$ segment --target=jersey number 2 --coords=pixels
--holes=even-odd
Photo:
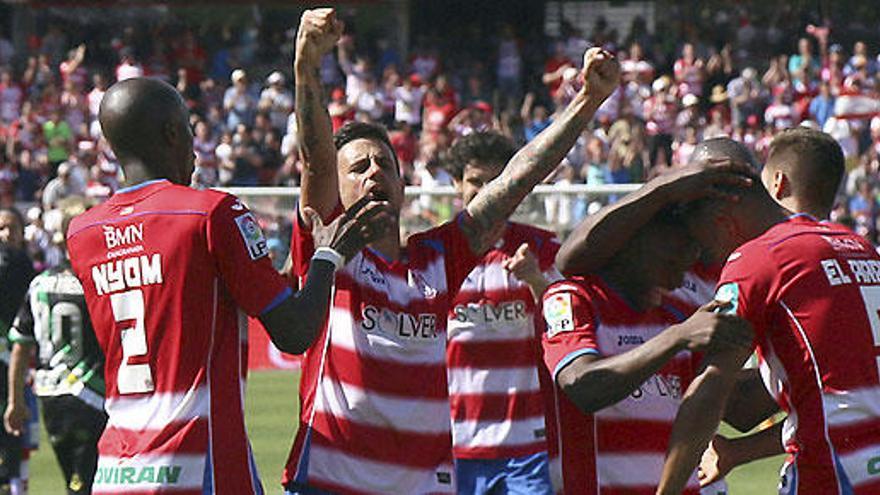
[[[145,304],[142,290],[138,289],[111,295],[110,300],[115,321],[120,328],[120,333],[122,345],[122,360],[117,373],[117,389],[120,394],[129,394],[150,392],[154,390],[154,383],[149,363],[129,364],[129,358],[137,356],[143,356],[147,354],[147,345],[144,318],[145,314]]]
[[[880,346],[880,286],[862,286],[860,288],[866,311],[870,324],[873,337],[874,345],[876,347]],[[880,374],[880,357],[877,358],[878,372]]]

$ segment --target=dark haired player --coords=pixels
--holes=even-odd
[[[102,130],[133,185],[116,192],[109,200],[72,220],[66,239],[72,267],[82,284],[97,339],[105,357],[107,426],[100,440],[98,465],[93,486],[93,493],[255,494],[263,493],[245,431],[242,391],[246,370],[241,344],[246,335],[244,314],[259,317],[276,346],[285,352],[302,353],[313,341],[327,308],[335,271],[368,240],[383,235],[389,224],[385,203],[362,201],[327,227],[313,221],[317,248],[306,285],[295,295],[269,262],[267,245],[256,219],[236,197],[215,191],[198,191],[188,188],[194,159],[187,107],[174,88],[156,79],[134,78],[116,83],[104,94],[99,114]]]
[[[20,212],[13,207],[1,207],[0,212],[0,351],[0,355],[8,355],[7,333],[27,292],[29,283],[34,276],[33,265],[25,250],[24,237],[24,219]],[[0,432],[0,493],[22,493],[26,491],[27,477],[26,461],[28,443],[26,439],[28,431],[23,435],[12,435],[3,428]],[[8,400],[7,380],[0,380],[0,400]],[[0,360],[0,373],[7,373],[7,357]]]
[[[543,295],[543,311],[546,327],[543,342],[545,363],[556,384],[556,414],[564,493],[651,494],[660,479],[669,435],[683,392],[697,372],[700,358],[692,353],[732,347],[748,348],[752,336],[746,324],[737,318],[713,313],[714,305],[705,306],[685,320],[687,308],[667,293],[681,285],[684,274],[695,263],[699,249],[682,222],[667,209],[659,212],[635,233],[632,238],[597,271],[552,284]],[[700,494],[698,481],[695,475],[688,481],[685,493]]]
[[[880,417],[877,406],[880,402],[880,258],[872,246],[848,229],[822,222],[804,214],[792,214],[773,200],[764,188],[755,186],[740,192],[739,204],[704,200],[693,205],[689,228],[716,259],[727,259],[715,298],[728,304],[729,311],[750,321],[755,329],[757,350],[765,367],[765,384],[781,407],[789,413],[783,433],[783,443],[789,456],[783,469],[780,494],[872,494],[880,491]],[[676,420],[659,493],[679,493],[686,475],[695,465],[717,425],[743,356],[739,352],[717,355],[688,390]],[[837,171],[843,168],[844,158],[840,147],[829,135],[816,131],[803,131],[781,139],[769,161],[795,155],[799,162],[813,162]]]
[[[29,415],[25,394],[25,374],[29,368],[32,349],[37,348],[37,368],[33,387],[39,399],[44,423],[57,460],[63,473],[68,494],[90,494],[97,461],[97,444],[105,425],[107,417],[104,411],[104,358],[98,345],[88,312],[81,284],[70,269],[62,236],[58,243],[66,257],[60,265],[40,273],[31,283],[26,298],[10,331],[9,337],[12,344],[8,381],[9,399],[4,416],[6,432],[19,435],[24,431]],[[62,207],[62,234],[66,231],[71,218],[86,211],[84,199],[69,198]]]
[[[447,323],[447,360],[452,419],[453,454],[455,459],[458,492],[464,494],[511,493],[553,494],[550,476],[542,387],[544,380],[539,377],[540,331],[536,331],[537,303],[548,284],[562,278],[553,265],[559,245],[554,233],[517,222],[508,222],[497,243],[485,253],[477,266],[470,272],[454,298]],[[496,133],[473,133],[458,140],[450,149],[446,163],[466,207],[483,187],[499,175],[516,150],[509,138]]]
[[[305,357],[300,393],[301,400],[300,427],[283,477],[287,490],[292,493],[320,490],[338,493],[448,493],[454,491],[448,395],[445,360],[446,322],[451,300],[484,253],[492,246],[510,214],[535,185],[551,173],[588,123],[598,107],[619,83],[619,66],[610,53],[593,48],[585,54],[584,87],[550,127],[519,151],[496,179],[487,184],[454,221],[424,233],[411,236],[403,249],[398,235],[390,235],[359,252],[348,267],[337,274],[337,289],[327,325]],[[404,195],[396,158],[383,129],[367,124],[346,124],[332,139],[330,120],[321,97],[319,72],[320,58],[334,46],[342,30],[331,8],[305,11],[299,27],[294,62],[299,140],[305,161],[300,206],[314,208],[326,220],[363,197],[389,200],[397,220]],[[292,245],[294,275],[302,277],[310,265],[313,241],[297,220]]]

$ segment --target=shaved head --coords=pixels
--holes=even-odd
[[[685,218],[691,235],[700,243],[704,250],[704,256],[713,262],[722,262],[733,249],[767,229],[769,224],[780,219],[780,206],[775,202],[759,180],[753,180],[752,184],[747,187],[717,186],[740,199],[735,202],[715,197],[709,197],[698,200],[687,206]],[[706,160],[728,159],[747,164],[753,171],[756,179],[762,167],[748,148],[740,143],[724,136],[703,141],[696,146],[691,161]]]
[[[100,103],[99,120],[104,135],[126,172],[129,168],[142,167],[148,178],[166,178],[178,184],[189,184],[193,166],[192,136],[188,121],[188,111],[179,93],[170,85],[157,79],[145,78],[132,78],[116,83],[108,89]]]
[[[704,160],[721,159],[725,158],[744,163],[750,166],[756,174],[760,172],[761,166],[750,150],[743,144],[726,137],[719,137],[701,141],[695,148],[691,158],[691,162],[695,162]]]

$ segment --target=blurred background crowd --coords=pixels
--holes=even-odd
[[[758,2],[513,2],[505,13],[503,6],[475,6],[459,1],[441,2],[388,0],[389,16],[373,4],[367,17],[354,5],[342,8],[347,30],[335,53],[325,58],[321,72],[334,129],[351,120],[379,121],[388,127],[407,183],[428,189],[453,183],[444,166],[444,153],[459,136],[494,129],[522,145],[544,129],[578,89],[579,55],[590,45],[604,46],[617,54],[623,65],[623,82],[548,182],[560,186],[640,183],[670,167],[685,165],[699,140],[725,135],[745,143],[762,160],[773,135],[789,126],[806,125],[825,130],[839,141],[848,159],[848,175],[831,219],[849,224],[875,243],[878,231],[880,160],[880,45],[879,14],[864,2]],[[299,182],[294,97],[290,65],[298,8],[231,5],[220,9],[161,6],[115,12],[111,9],[61,7],[49,2],[41,8],[2,6],[7,22],[0,24],[0,206],[22,209],[26,244],[39,269],[57,261],[52,245],[53,211],[64,198],[83,195],[98,203],[111,195],[124,178],[102,135],[96,116],[104,90],[115,81],[142,75],[164,79],[178,88],[190,108],[197,160],[193,181],[197,187],[297,186]],[[563,232],[610,197],[543,200],[542,222]],[[424,196],[411,201],[407,214],[429,225],[446,218],[457,208],[451,200]],[[273,253],[283,259],[290,222],[282,215],[263,217]],[[528,5],[528,11],[515,13],[519,4]]]

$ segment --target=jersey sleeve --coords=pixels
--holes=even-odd
[[[540,244],[537,248],[537,255],[539,267],[546,279],[552,283],[562,280],[564,278],[555,265],[556,256],[561,246],[560,242],[555,235],[547,235],[538,239]]]
[[[9,331],[8,338],[11,343],[32,344],[35,342],[34,331],[34,317],[31,305],[31,294],[33,289],[30,289],[27,294],[21,307]]]
[[[771,292],[776,282],[778,272],[772,259],[772,254],[762,246],[755,243],[750,243],[741,247],[730,256],[721,273],[715,295],[715,300],[721,302],[729,302],[730,306],[726,312],[740,316],[752,323],[756,333],[764,327],[763,322],[773,295]]]
[[[555,235],[547,235],[537,237],[536,242],[537,243],[536,250],[539,267],[544,274],[555,272],[555,259],[561,245]]]
[[[465,279],[473,269],[481,260],[482,256],[475,253],[471,248],[469,240],[462,229],[463,221],[464,223],[468,211],[463,211],[449,224],[449,228],[444,230],[445,235],[444,242],[448,251],[446,258],[446,265],[449,287],[459,288]]]
[[[274,270],[268,255],[269,251],[265,237],[254,215],[234,196],[229,195],[219,202],[210,213],[207,225],[207,233],[209,250],[216,262],[223,282],[237,304],[250,316],[258,316],[278,304],[291,294],[291,290],[283,277]]]
[[[545,326],[541,340],[545,365],[555,381],[560,370],[578,357],[588,354],[599,355],[597,339],[598,317],[595,313],[586,293],[572,282],[564,281],[551,285],[544,294],[542,308]]]

